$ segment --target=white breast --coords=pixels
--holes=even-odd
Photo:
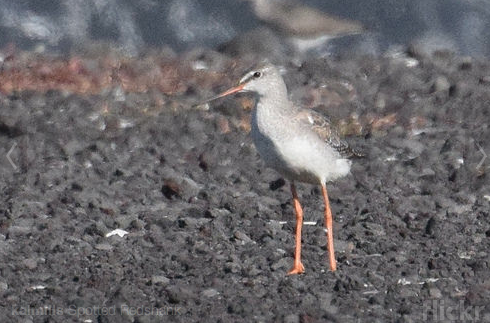
[[[268,166],[274,168],[290,179],[304,182],[315,183],[331,181],[348,174],[351,163],[349,160],[341,158],[338,152],[324,142],[312,131],[306,131],[291,120],[283,115],[278,115],[269,109],[263,109],[259,106],[252,112],[252,137],[255,145],[259,153]]]

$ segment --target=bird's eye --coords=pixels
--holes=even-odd
[[[253,75],[254,78],[260,78],[262,75],[262,73],[257,71],[257,73],[256,71]]]

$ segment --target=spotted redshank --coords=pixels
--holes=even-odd
[[[332,38],[362,33],[365,29],[360,22],[334,16],[297,2],[289,0],[248,0],[251,4],[255,15],[264,23],[279,34],[288,39],[293,46],[301,53],[325,43]]]
[[[347,158],[360,155],[338,136],[338,134],[328,118],[311,110],[298,107],[289,100],[286,86],[280,73],[276,67],[267,63],[261,65],[244,75],[238,85],[206,101],[206,102],[238,92],[256,92],[258,100],[252,113],[251,126],[251,134],[256,148],[268,167],[275,169],[290,180],[290,184],[296,218],[295,251],[294,265],[288,274],[300,274],[304,272],[304,267],[301,260],[301,235],[303,220],[303,213],[294,182],[302,182],[321,185],[322,193],[325,205],[324,215],[327,232],[327,244],[331,271],[336,271],[336,262],[334,250],[332,216],[327,192],[326,183],[349,174],[351,161]]]

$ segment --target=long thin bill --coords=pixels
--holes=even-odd
[[[209,102],[225,96],[241,91],[244,88],[245,84],[241,84],[217,95],[211,98],[204,101],[203,103],[207,103]]]

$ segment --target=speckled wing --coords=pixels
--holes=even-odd
[[[329,145],[340,153],[343,157],[347,158],[354,157],[363,157],[364,155],[351,147],[347,142],[340,137],[337,130],[328,117],[316,112],[312,110],[301,109],[297,116],[299,121],[307,123],[316,134]]]

